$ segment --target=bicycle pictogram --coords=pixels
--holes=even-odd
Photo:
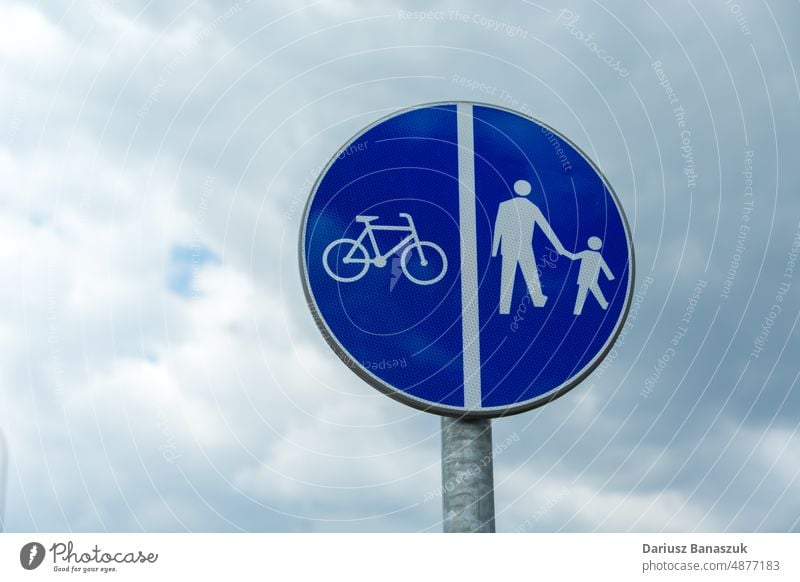
[[[407,221],[408,225],[376,225],[372,222],[380,218],[376,216],[357,215],[355,220],[365,225],[357,239],[341,238],[333,241],[324,250],[322,259],[325,270],[329,276],[340,282],[353,282],[362,278],[373,264],[380,269],[387,264],[387,258],[400,251],[400,263],[403,274],[411,281],[419,285],[429,285],[440,281],[445,275],[447,268],[447,258],[442,248],[434,243],[420,240],[411,214],[399,212],[399,216]],[[385,253],[381,253],[374,233],[380,231],[395,231],[408,233],[402,240]],[[344,265],[362,265],[355,274],[343,275],[338,267],[339,260]],[[373,256],[370,255],[363,241],[368,238],[371,244]]]

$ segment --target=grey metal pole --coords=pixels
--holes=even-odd
[[[0,431],[0,532],[5,531],[5,503],[6,489],[8,470],[8,448],[6,438],[1,428]]]
[[[477,420],[442,417],[442,475],[443,529],[445,533],[470,532],[491,533],[495,532],[495,524],[491,420]]]

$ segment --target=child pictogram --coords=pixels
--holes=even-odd
[[[587,242],[589,249],[576,253],[568,253],[569,258],[580,261],[580,267],[578,277],[578,291],[575,305],[573,311],[574,315],[581,315],[587,294],[590,290],[604,311],[608,308],[608,303],[599,286],[599,279],[601,270],[609,280],[615,280],[613,274],[599,251],[602,247],[602,241],[599,237],[591,236]]]

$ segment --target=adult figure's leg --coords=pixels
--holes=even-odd
[[[516,276],[516,271],[517,263],[516,256],[510,253],[506,253],[502,255],[502,266],[499,311],[500,314],[509,314],[513,292],[514,284]]]
[[[522,252],[519,260],[519,264],[523,274],[533,304],[537,307],[541,307],[545,305],[547,298],[542,292],[534,255],[532,250]]]

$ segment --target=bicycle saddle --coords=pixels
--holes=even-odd
[[[360,216],[356,216],[355,221],[357,222],[368,223],[379,218],[378,216],[374,216],[358,215]]]

